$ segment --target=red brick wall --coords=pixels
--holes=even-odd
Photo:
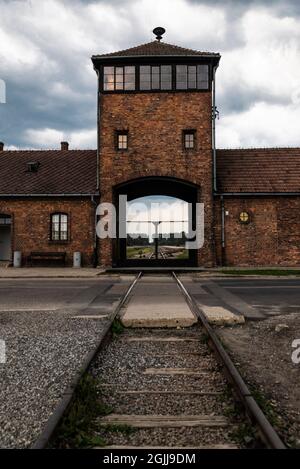
[[[206,230],[204,247],[199,251],[198,260],[199,265],[211,266],[214,262],[212,231],[212,165],[211,142],[211,92],[198,92],[178,93],[169,93],[104,94],[101,98],[100,111],[100,175],[101,197],[102,202],[112,202],[113,186],[136,178],[150,176],[165,176],[177,178],[197,184],[199,188],[198,200],[205,203],[205,224]],[[182,133],[183,129],[197,129],[197,149],[193,151],[185,151],[182,147]],[[129,151],[116,151],[115,146],[115,130],[127,130],[129,134]],[[112,243],[108,240],[100,242],[100,257],[102,265],[112,265]]]
[[[300,265],[300,197],[296,198],[285,198],[277,199],[276,208],[277,206],[278,240],[278,253],[277,251],[278,264],[285,265]]]
[[[72,200],[56,199],[38,200],[34,199],[12,200],[0,200],[0,213],[4,213],[12,216],[13,223],[12,228],[12,251],[21,250],[24,261],[31,251],[62,251],[67,252],[67,261],[68,265],[72,265],[73,261],[73,252],[78,251],[82,252],[82,257],[83,265],[91,265],[93,252],[94,220],[94,209],[90,200]],[[57,211],[69,214],[69,241],[61,243],[50,241],[50,214]]]
[[[280,197],[268,198],[251,198],[246,199],[238,198],[224,198],[225,210],[229,212],[225,218],[225,265],[231,266],[266,266],[270,265],[295,266],[300,266],[300,198]],[[220,201],[215,201],[216,221],[215,232],[218,264],[221,264],[221,210]],[[239,222],[239,215],[242,210],[248,211],[252,217],[250,223],[244,225]]]

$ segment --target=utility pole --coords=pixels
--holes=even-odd
[[[158,231],[158,227],[161,222],[162,221],[152,221],[153,224],[155,228],[155,233],[154,237],[155,245],[155,259],[158,259]]]

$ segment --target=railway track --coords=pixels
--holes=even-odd
[[[181,448],[186,449],[263,447],[277,449],[286,448],[257,403],[205,317],[176,274],[172,271],[169,276],[177,285],[194,315],[200,320],[197,325],[183,329],[127,329],[111,339],[110,330],[86,363],[85,370],[97,384],[97,394],[105,411],[93,416],[89,431],[93,448],[104,444],[107,449],[162,448]],[[50,446],[57,447],[57,441],[62,441],[61,421],[72,409],[74,392],[69,401],[65,402],[50,423],[34,446],[35,449]],[[137,284],[144,276],[140,271],[117,306],[114,317],[120,317],[132,295]]]

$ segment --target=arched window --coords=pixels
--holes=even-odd
[[[68,239],[68,215],[64,213],[55,213],[51,215],[51,240],[54,241],[67,241]]]

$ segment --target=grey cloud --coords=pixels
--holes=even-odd
[[[63,4],[78,14],[84,6],[96,3],[114,8],[115,16],[121,23],[122,31],[118,33],[119,23],[105,26],[105,31],[99,27],[99,41],[89,53],[69,51],[63,43],[38,43],[46,60],[53,61],[58,68],[47,73],[37,65],[33,69],[24,70],[21,66],[14,72],[9,72],[0,67],[0,77],[6,81],[7,89],[7,104],[0,104],[0,140],[4,140],[6,144],[25,147],[29,144],[24,136],[27,129],[36,129],[51,128],[68,133],[96,128],[96,76],[93,72],[89,57],[94,53],[106,52],[126,48],[149,40],[150,31],[144,31],[144,23],[126,11],[126,5],[134,4],[138,0],[100,0],[96,1],[82,0],[63,0]],[[244,35],[240,28],[240,16],[251,7],[267,6],[278,15],[298,15],[300,11],[300,2],[293,0],[282,1],[252,0],[247,1],[235,0],[215,0],[213,4],[223,10],[226,16],[227,28],[225,38],[220,39],[217,34],[211,35],[200,44],[195,30],[195,40],[186,42],[185,35],[185,24],[179,31],[169,31],[169,36],[173,39],[168,41],[168,27],[166,41],[193,48],[223,52],[241,48],[244,43]],[[218,104],[222,115],[227,114],[237,114],[262,101],[267,103],[288,104],[287,99],[271,95],[270,93],[244,86],[235,82],[231,86],[227,86],[223,94],[218,95]],[[54,83],[70,86],[73,94],[69,95],[62,92],[50,92]],[[199,4],[211,6],[213,2],[206,0],[186,0],[187,4]],[[23,32],[35,43],[37,39],[29,30]],[[18,31],[18,20],[10,32],[13,37]],[[0,0],[0,16],[2,4],[14,3]],[[169,21],[172,26],[172,16],[177,12],[171,12]],[[89,23],[84,26],[88,32]],[[218,73],[218,81],[223,76]],[[36,146],[44,146],[42,142]],[[166,26],[163,21],[161,26]],[[90,67],[91,73],[87,73]]]
[[[247,87],[242,84],[237,84],[236,82],[231,86],[227,86],[225,92],[220,95],[217,90],[217,106],[221,117],[226,115],[240,113],[246,111],[259,102],[289,106],[291,103],[291,99],[289,99],[285,96],[275,96],[267,91]]]
[[[22,77],[9,76],[5,78],[7,93],[7,103],[0,106],[0,140],[4,140],[6,144],[22,147],[28,146],[24,136],[26,129],[53,128],[67,133],[78,130],[96,127],[96,97],[97,89],[96,74],[89,84],[84,86],[79,79],[76,83],[76,70],[66,67],[61,77],[45,76],[41,75],[37,69],[22,82]],[[60,95],[58,96],[50,92],[50,88],[55,81],[64,85],[72,84],[74,95],[68,96]],[[37,147],[43,147],[45,142],[37,142]]]
[[[283,15],[300,15],[300,4],[298,0],[214,0],[213,4],[221,7],[230,8],[232,14],[238,14],[242,11],[246,10],[250,7],[267,7],[275,9]],[[210,6],[212,5],[212,2],[208,0],[186,0],[190,3],[199,4],[206,4]]]

